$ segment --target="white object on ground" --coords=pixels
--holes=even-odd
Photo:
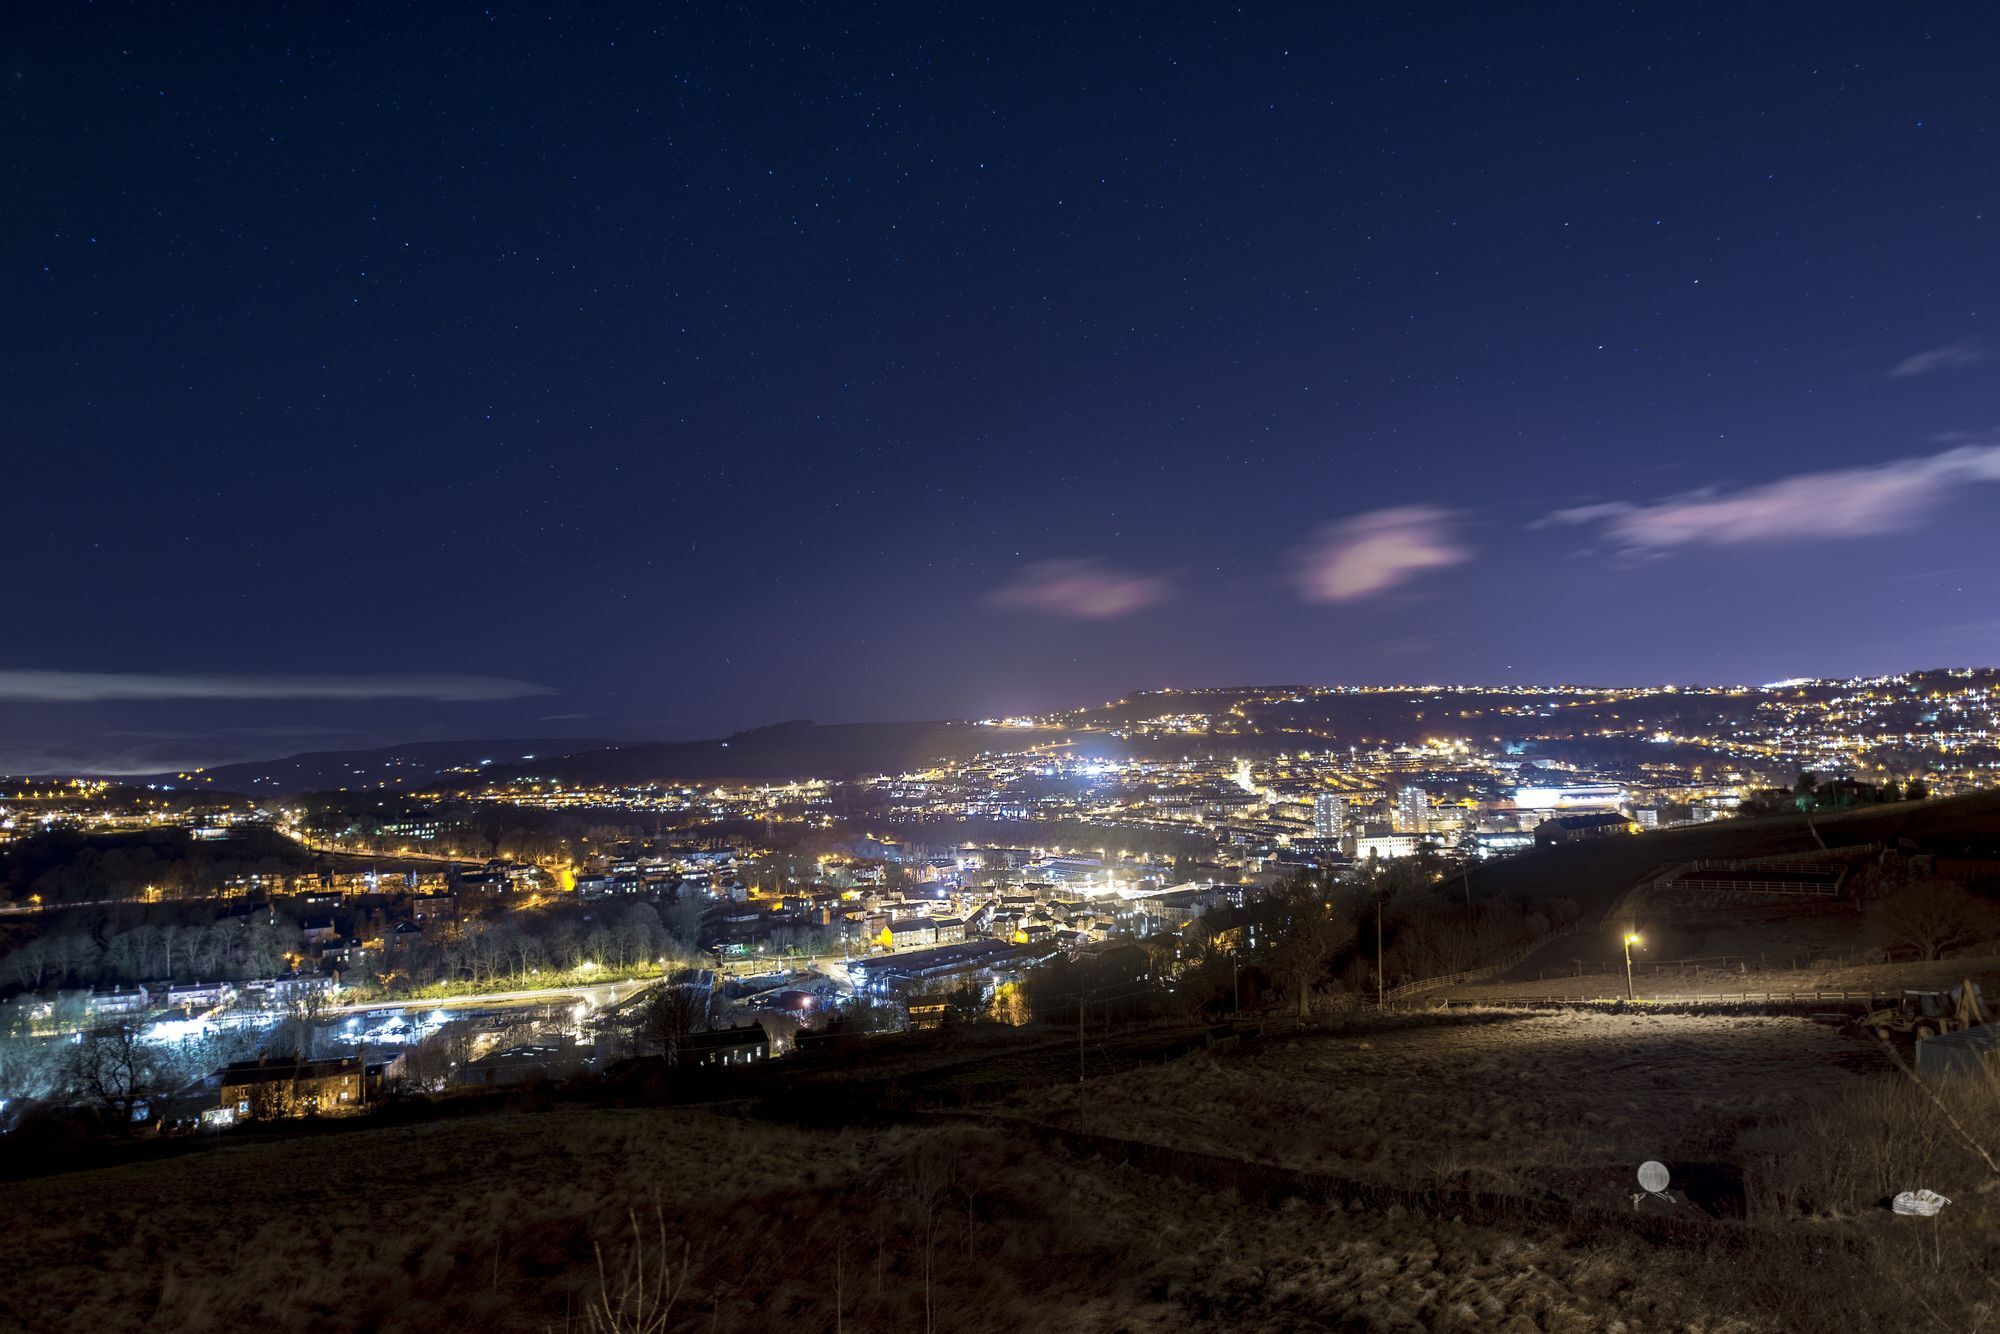
[[[1895,1196],[1892,1205],[1893,1213],[1904,1215],[1935,1216],[1944,1205],[1951,1203],[1948,1198],[1928,1189],[1920,1189],[1914,1192],[1908,1191],[1902,1192]]]

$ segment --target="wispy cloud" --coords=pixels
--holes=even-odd
[[[1297,553],[1297,587],[1307,601],[1319,603],[1349,602],[1377,595],[1403,584],[1424,571],[1456,565],[1470,559],[1472,552],[1454,537],[1452,512],[1439,507],[1418,505],[1378,510],[1322,526],[1312,541]]]
[[[1042,561],[1023,568],[1014,580],[988,596],[995,605],[1077,620],[1100,620],[1124,616],[1164,601],[1170,594],[1169,584],[1161,577],[1128,573],[1088,559]]]
[[[530,682],[477,675],[439,674],[272,675],[110,673],[22,670],[0,670],[0,703],[76,703],[122,701],[207,700],[354,700],[416,699],[443,702],[499,701],[554,694],[550,688]]]
[[[1556,511],[1535,526],[1564,525],[1592,527],[1631,554],[1646,554],[1695,545],[1724,546],[1766,541],[1865,537],[1904,531],[1916,525],[1960,484],[2000,481],[2000,444],[1967,445],[1930,456],[1901,459],[1875,466],[1801,474],[1757,486],[1730,491],[1716,488],[1642,504],[1615,501]]]
[[[1922,375],[1941,370],[1958,369],[1978,364],[1993,358],[1996,352],[1989,345],[1973,340],[1964,340],[1919,352],[1907,357],[1891,368],[1889,374],[1894,377],[1909,377]]]

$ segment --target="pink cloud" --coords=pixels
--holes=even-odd
[[[1591,525],[1631,553],[1646,553],[1693,545],[1721,546],[1773,540],[1866,537],[1911,529],[1962,483],[2000,481],[2000,445],[1967,445],[1927,457],[1902,459],[1875,466],[1803,474],[1728,493],[1715,488],[1645,504],[1618,502],[1590,505],[1554,512],[1539,524]]]
[[[1013,582],[993,592],[988,599],[997,605],[1075,620],[1100,620],[1124,616],[1165,600],[1171,591],[1165,578],[1127,573],[1088,559],[1047,560],[1024,567]]]
[[[1441,508],[1420,505],[1383,509],[1322,526],[1312,542],[1298,553],[1297,583],[1302,596],[1310,602],[1335,603],[1358,600],[1393,589],[1426,570],[1452,566],[1470,559],[1472,552],[1452,537],[1452,512]]]

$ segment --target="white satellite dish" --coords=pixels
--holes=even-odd
[[[1648,1160],[1640,1165],[1637,1175],[1639,1184],[1647,1192],[1657,1194],[1665,1191],[1670,1181],[1670,1175],[1667,1167],[1658,1161]]]

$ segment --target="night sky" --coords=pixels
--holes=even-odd
[[[1307,681],[1746,681],[1999,662],[2000,370],[1995,13],[1970,6],[1217,7],[1004,4],[982,9],[743,6],[23,6],[3,42],[5,615],[0,625],[0,768],[155,767],[421,737],[694,737],[775,720],[982,716],[1101,699],[1138,686]]]

